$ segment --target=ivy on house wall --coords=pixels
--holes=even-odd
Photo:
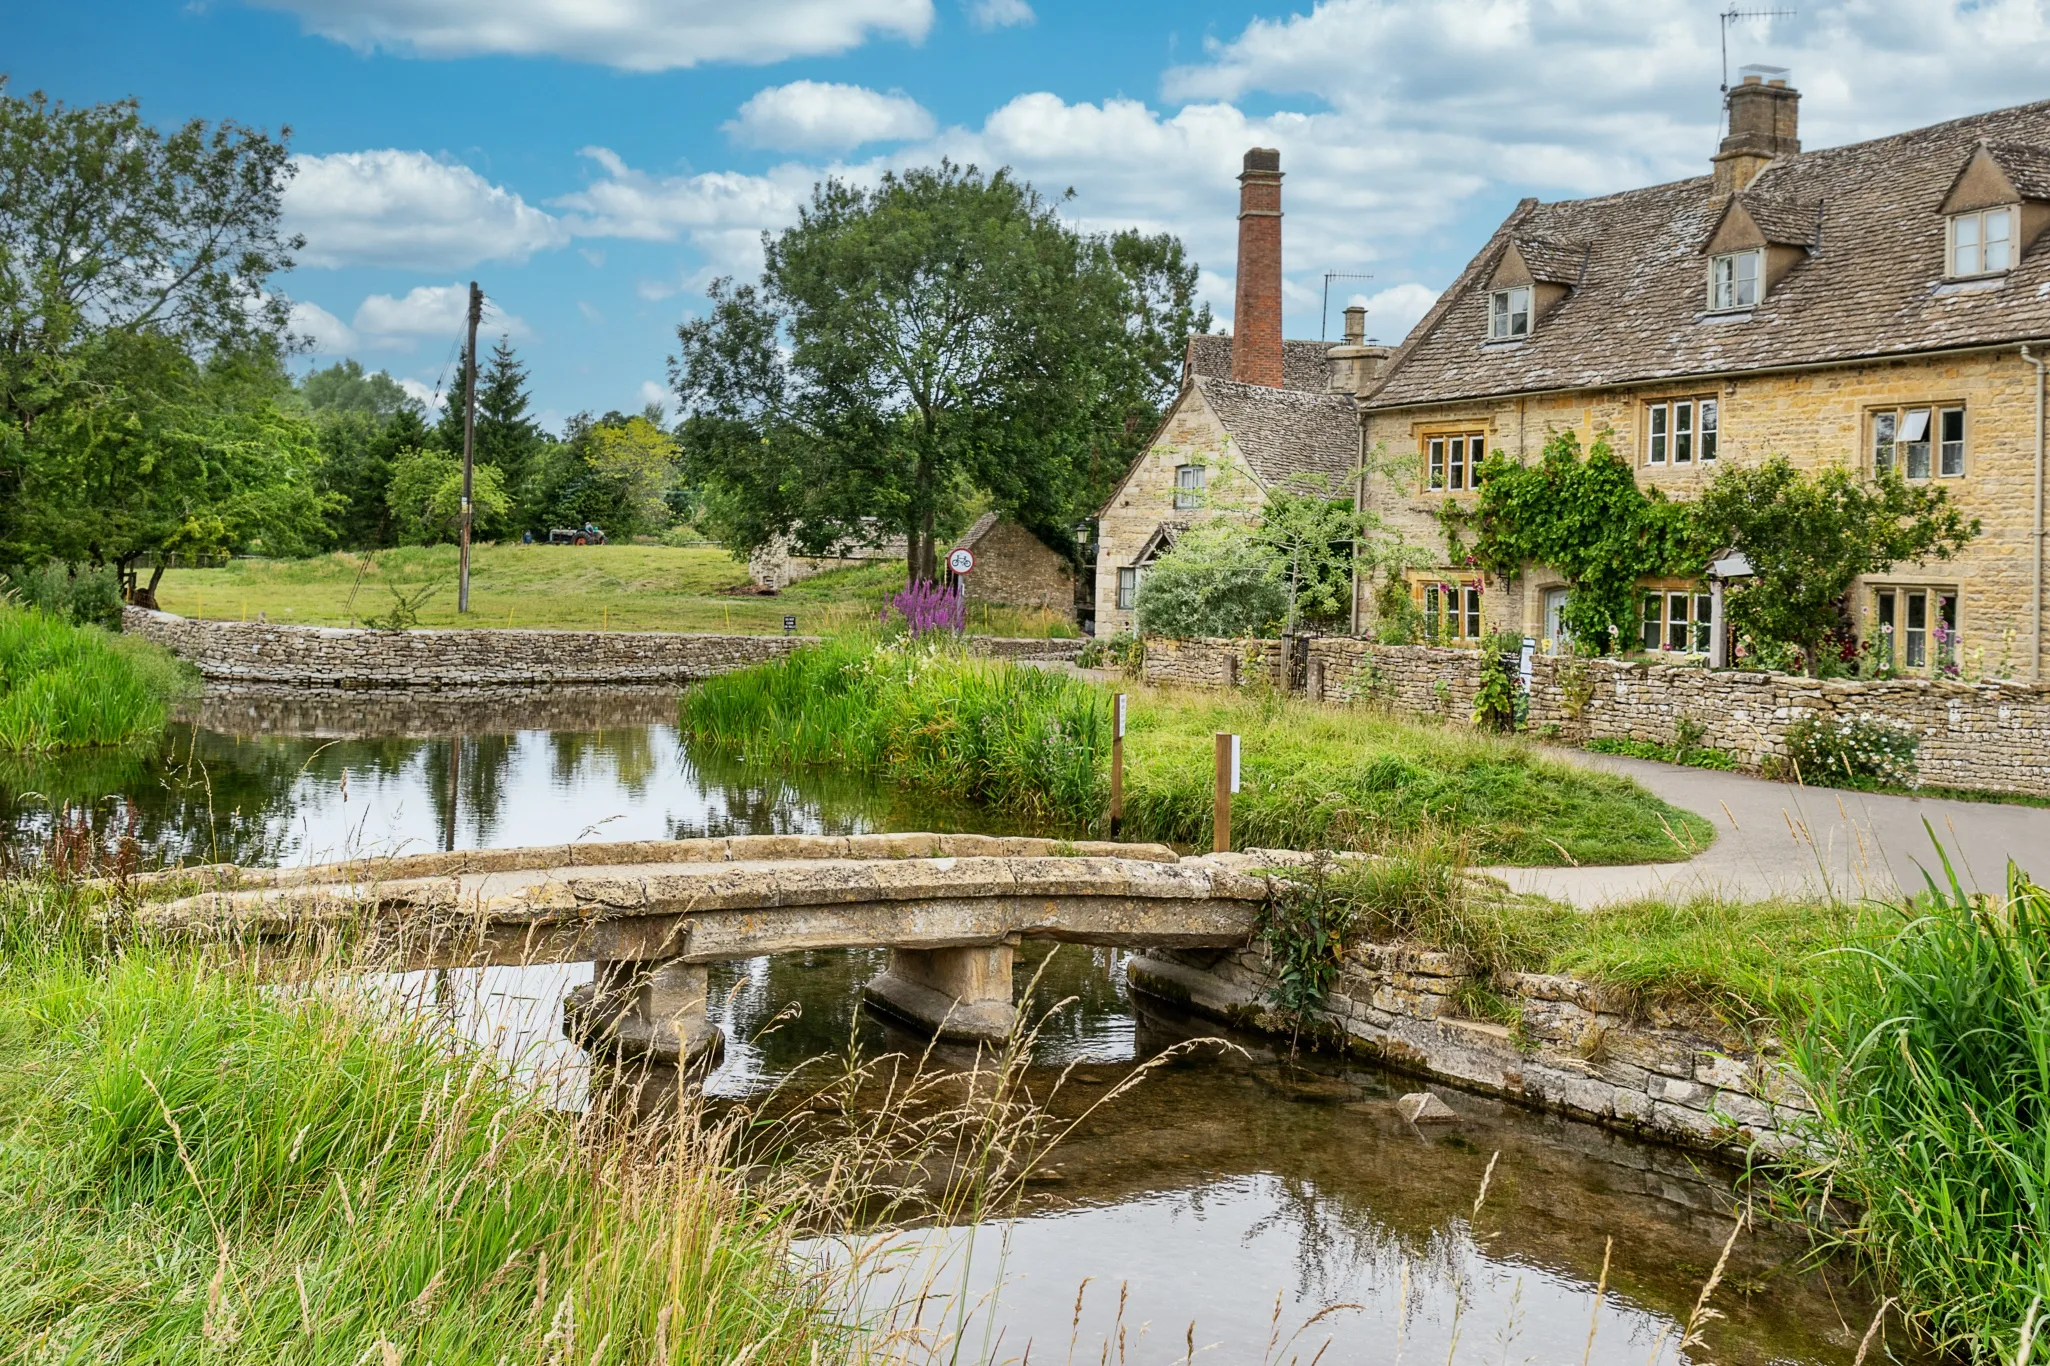
[[[1554,433],[1534,464],[1522,464],[1497,451],[1486,462],[1476,505],[1447,518],[1448,549],[1455,564],[1468,554],[1487,573],[1505,582],[1517,578],[1526,562],[1549,566],[1565,579],[1570,591],[1564,614],[1564,627],[1577,640],[1609,649],[1634,638],[1641,579],[1697,571],[1686,508],[1667,499],[1661,491],[1640,489],[1631,467],[1600,434],[1583,454],[1575,432]],[[1475,533],[1470,553],[1459,542],[1464,527]]]

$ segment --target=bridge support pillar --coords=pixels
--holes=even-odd
[[[888,969],[866,984],[863,997],[869,1004],[945,1041],[996,1043],[1008,1037],[1018,1016],[1012,1000],[1013,949],[1008,945],[925,950],[891,949]]]
[[[594,981],[571,992],[564,1002],[564,1034],[595,1054],[605,1054],[618,1061],[634,1060],[685,1068],[702,1060],[714,1066],[723,1047],[723,1035],[707,1019],[708,969],[703,964],[600,961],[594,964]]]

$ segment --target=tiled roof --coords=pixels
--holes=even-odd
[[[1201,375],[1194,382],[1261,481],[1269,486],[1300,473],[1319,473],[1341,477],[1352,471],[1357,459],[1359,429],[1353,401],[1349,395],[1317,394],[1246,384]]]
[[[1535,281],[1572,286],[1579,281],[1589,254],[1588,246],[1556,243],[1542,239],[1519,237],[1514,243]]]
[[[956,543],[957,546],[971,548],[977,544],[982,536],[998,523],[1000,515],[996,510],[983,513]]]
[[[1284,389],[1320,393],[1327,391],[1329,367],[1327,353],[1333,343],[1310,340],[1283,340]],[[1232,336],[1219,334],[1199,334],[1190,337],[1183,382],[1185,388],[1196,375],[1230,379]]]
[[[1989,142],[1987,150],[2024,199],[2050,200],[2050,149],[2016,142]]]
[[[2014,271],[1989,281],[1944,282],[1944,223],[1937,210],[1958,172],[1982,140],[2026,150],[2009,154],[2017,173],[2036,185],[2034,165],[2050,165],[2050,100],[1946,123],[1874,141],[1782,157],[1768,166],[1745,194],[1783,231],[1820,205],[1810,251],[1749,314],[1707,316],[1704,244],[1722,208],[1708,176],[1587,200],[1521,205],[1397,353],[1369,409],[1511,393],[1580,388],[2050,337],[2050,233],[2032,245]],[[1584,279],[1519,343],[1487,345],[1486,272],[1511,238],[1591,244]]]
[[[1745,209],[1768,243],[1803,247],[1812,250],[1816,247],[1821,219],[1821,204],[1815,200],[1789,200],[1770,194],[1748,190],[1732,198]]]

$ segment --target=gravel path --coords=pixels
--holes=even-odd
[[[1886,897],[1923,886],[1923,869],[1944,880],[1931,829],[1967,888],[2000,890],[2010,858],[2040,878],[2050,878],[2050,808],[1805,788],[1749,776],[1561,748],[1548,751],[1563,761],[1632,777],[1662,799],[1711,820],[1718,836],[1707,851],[1685,863],[1644,866],[1486,870],[1514,887],[1584,907],[1641,896],[1682,896],[1701,891],[1752,899],[1788,894]]]

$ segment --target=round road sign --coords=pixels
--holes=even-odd
[[[947,559],[947,564],[950,571],[956,574],[965,574],[971,571],[974,565],[974,557],[971,551],[965,547],[952,550]]]

